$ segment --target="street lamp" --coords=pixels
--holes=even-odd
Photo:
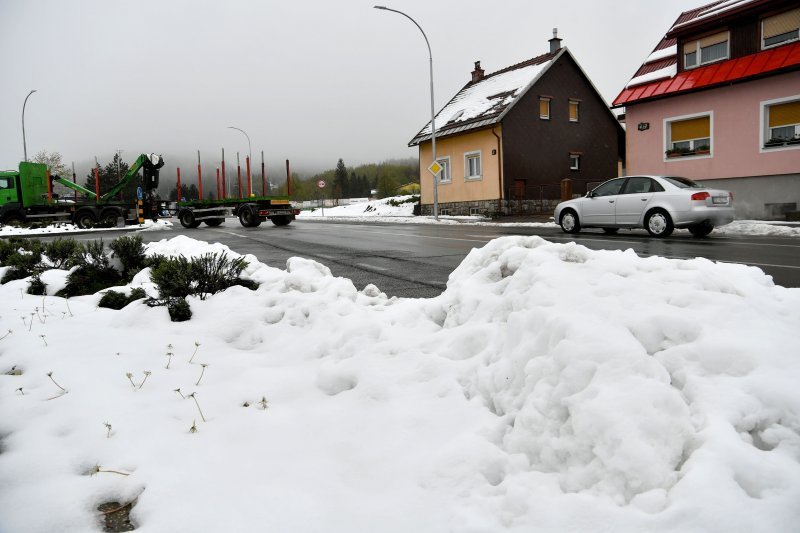
[[[247,192],[249,198],[251,191],[251,182],[250,167],[252,159],[251,150],[251,145],[249,135],[243,130],[237,127],[229,126],[228,129],[234,129],[243,133],[246,137],[248,141],[248,156],[246,168],[248,189]],[[239,185],[241,190],[239,191],[240,197],[242,197],[241,184],[241,179]],[[237,153],[237,166],[238,164],[238,151]]]
[[[248,141],[249,152],[249,156],[252,161],[251,150],[251,146],[250,139],[247,133],[243,130],[237,127],[231,126],[227,127],[230,129],[234,129],[243,133],[246,137]]]
[[[419,24],[411,17],[405,13],[400,11],[383,6],[374,6],[375,9],[383,10],[393,12],[401,15],[405,17],[415,24],[422,34],[425,40],[429,53],[430,90],[431,110],[431,134],[433,162],[437,162],[435,117],[434,100],[433,68],[431,48],[427,36]],[[438,221],[438,180],[439,174],[437,173],[434,177],[433,181],[434,217]]]
[[[25,108],[28,98],[34,93],[38,90],[31,90],[29,94],[26,97],[23,104],[22,115],[22,127],[23,139],[24,155],[24,159],[26,162],[28,161],[27,156],[26,138],[25,133]]]

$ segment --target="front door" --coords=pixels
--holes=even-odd
[[[613,226],[615,222],[615,216],[616,202],[624,182],[626,178],[616,178],[603,183],[592,191],[590,196],[581,203],[581,212],[580,217],[582,225],[603,226]]]

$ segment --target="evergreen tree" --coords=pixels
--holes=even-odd
[[[130,169],[129,165],[123,161],[118,153],[114,155],[111,162],[104,167],[99,168],[98,173],[100,194],[101,196],[108,192],[111,188],[122,180]],[[142,184],[141,175],[136,175],[114,199],[126,202],[134,202],[137,198],[136,194],[137,188]],[[84,186],[91,191],[95,191],[95,185],[94,168],[87,176]]]
[[[338,161],[334,174],[334,198],[339,199],[343,198],[343,194],[348,190],[348,176],[346,167],[341,157]]]

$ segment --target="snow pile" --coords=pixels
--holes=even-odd
[[[147,219],[143,224],[130,225],[122,227],[82,229],[71,223],[60,223],[40,228],[33,229],[29,228],[4,225],[0,225],[0,237],[13,236],[39,236],[53,234],[65,234],[77,232],[86,233],[124,231],[129,231],[132,229],[143,231],[154,231],[168,229],[172,227],[172,222],[160,219],[155,221]]]
[[[292,257],[283,271],[248,258],[247,277],[262,284],[256,292],[238,286],[203,301],[191,299],[192,321],[171,324],[166,311],[136,302],[118,312],[96,307],[100,294],[65,300],[24,295],[24,280],[0,286],[0,331],[12,330],[0,344],[0,531],[97,531],[98,505],[105,501],[135,502],[130,516],[142,531],[482,531],[584,531],[602,528],[611,531],[793,531],[800,518],[800,360],[796,343],[800,324],[800,290],[777,287],[757,268],[692,259],[639,258],[631,251],[592,251],[576,244],[553,244],[536,237],[505,237],[473,251],[451,275],[446,292],[434,299],[389,299],[371,284],[362,290],[313,261]],[[151,244],[148,252],[174,255],[226,250],[224,246],[178,237]],[[155,292],[145,270],[131,284]]]
[[[746,220],[738,220],[723,226],[715,227],[713,234],[736,235],[757,235],[770,236],[793,237],[800,237],[800,225],[783,225],[780,223],[772,223],[760,221]]]
[[[413,216],[413,209],[416,202],[410,201],[414,196],[409,195],[399,196],[333,207],[324,207],[324,217],[344,217],[355,218],[366,217],[370,218],[377,217],[406,217]],[[298,218],[317,217],[323,217],[323,210],[320,206],[311,211],[302,211]]]

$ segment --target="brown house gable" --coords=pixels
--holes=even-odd
[[[527,199],[556,198],[560,195],[560,181],[565,178],[574,179],[573,190],[576,194],[586,192],[586,183],[602,181],[618,175],[618,160],[624,158],[624,130],[570,53],[564,53],[545,71],[531,88],[517,100],[501,122],[503,130],[503,155],[504,197],[511,200],[521,192],[519,180],[524,180],[524,192]],[[550,120],[539,119],[539,103],[542,96],[550,98]],[[578,103],[579,117],[577,122],[570,122],[569,105],[571,100]],[[570,154],[580,155],[579,170],[570,170]]]

